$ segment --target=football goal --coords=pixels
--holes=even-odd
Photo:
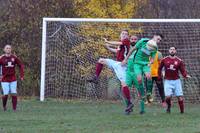
[[[101,57],[115,59],[115,54],[108,51],[105,47],[103,38],[107,38],[109,40],[113,40],[118,41],[120,32],[123,29],[128,29],[130,35],[135,35],[141,38],[150,38],[157,32],[163,34],[164,38],[158,46],[164,57],[168,55],[168,50],[170,46],[177,46],[177,56],[184,60],[187,71],[193,77],[190,79],[182,79],[184,93],[186,102],[200,102],[200,19],[97,19],[75,18],[43,18],[42,47],[41,72],[41,81],[40,100],[42,101],[46,98],[50,97],[54,98],[77,99],[88,99],[92,98],[99,99],[116,98],[120,97],[120,87],[119,82],[111,70],[105,67],[100,76],[98,84],[89,83],[85,80],[95,74],[95,62]],[[154,87],[154,95],[155,99],[160,100],[157,91],[157,87]]]

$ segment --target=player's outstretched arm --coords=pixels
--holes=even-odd
[[[105,45],[105,46],[108,50],[114,53],[117,53],[117,49],[115,48],[111,48],[107,42]]]
[[[105,38],[103,38],[106,44],[107,43],[113,45],[119,45],[117,46],[122,45],[122,42],[118,41],[109,41]]]

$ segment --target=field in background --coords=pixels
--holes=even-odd
[[[0,132],[7,133],[12,132],[23,133],[49,133],[53,132],[62,133],[124,133],[188,133],[200,133],[200,115],[199,111],[200,105],[192,104],[186,104],[186,114],[180,114],[175,103],[174,103],[171,114],[166,114],[164,109],[157,105],[147,106],[147,113],[143,115],[139,115],[138,104],[134,109],[134,111],[131,115],[127,116],[123,114],[123,106],[120,101],[114,102],[108,101],[104,102],[90,101],[58,101],[50,99],[44,102],[40,102],[37,100],[31,99],[29,100],[23,100],[19,102],[18,112],[13,112],[11,109],[11,105],[10,100],[8,106],[8,111],[4,112],[2,110],[2,106],[0,109]]]

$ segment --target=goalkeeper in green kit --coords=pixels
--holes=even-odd
[[[153,63],[153,60],[158,49],[157,44],[158,43],[160,42],[163,37],[162,35],[157,33],[157,34],[154,35],[152,39],[144,38],[143,38],[137,42],[135,46],[130,50],[127,56],[122,63],[122,65],[126,64],[128,59],[132,55],[133,60],[133,64],[131,65],[129,63],[128,67],[127,76],[130,75],[131,75],[133,82],[135,78],[138,81],[135,83],[135,87],[136,87],[140,95],[140,100],[141,98],[140,105],[140,114],[144,114],[145,113],[144,106],[145,98],[144,85],[143,81],[144,81],[143,77],[143,73],[147,81],[147,90],[150,89],[151,89],[152,84],[152,80],[150,70],[150,64]],[[129,83],[130,77],[128,78],[126,78],[126,84],[129,85]],[[131,66],[132,66],[133,71],[132,75],[130,70]],[[149,97],[151,97],[147,95],[147,99]],[[136,52],[133,54],[131,53]],[[150,60],[148,59],[151,58]]]

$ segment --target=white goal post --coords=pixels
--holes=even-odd
[[[109,22],[126,23],[200,23],[200,19],[110,19],[96,18],[98,19],[90,18],[43,18],[42,33],[42,48],[41,53],[42,51],[41,58],[41,74],[40,91],[40,101],[44,101],[45,97],[45,82],[46,58],[46,51],[47,33],[47,23],[50,22]]]

